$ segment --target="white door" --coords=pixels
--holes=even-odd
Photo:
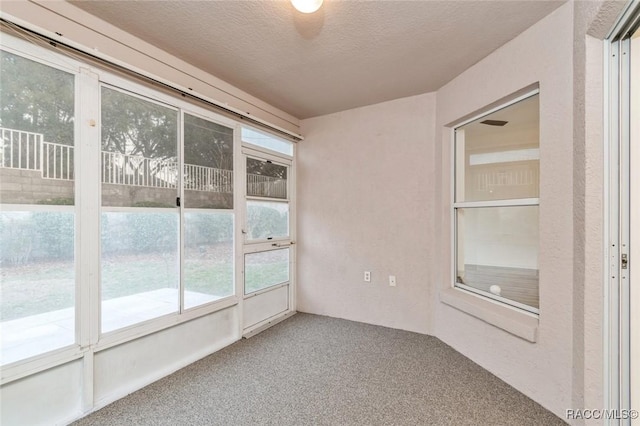
[[[268,326],[293,311],[293,268],[295,255],[291,229],[292,167],[291,160],[258,150],[243,147],[243,159],[246,180],[244,201],[245,205],[244,223],[242,229],[244,241],[243,246],[243,327],[245,336]]]

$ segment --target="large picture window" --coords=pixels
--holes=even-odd
[[[453,208],[455,229],[455,286],[536,313],[539,307],[538,284],[539,131],[539,96],[536,91],[521,99],[455,128],[455,183]]]
[[[233,163],[234,129],[164,103],[113,87],[103,86],[101,90],[102,138],[101,166],[102,182],[102,271],[101,278],[102,310],[101,331],[105,333],[165,315],[172,314],[234,295],[234,234]]]
[[[2,343],[0,350],[2,365],[74,344],[75,340],[75,186],[74,182],[75,144],[75,74],[5,51],[0,51],[0,179],[2,183],[0,187],[0,315]]]
[[[101,87],[101,130],[102,148],[101,157],[102,189],[102,266],[101,282],[102,304],[102,332],[107,332],[167,314],[179,311],[180,268],[179,263],[179,213],[176,201],[179,194],[178,157],[178,110],[108,87]]]
[[[233,205],[233,147],[234,129],[190,114],[184,114],[184,203],[185,207],[184,224],[185,228],[184,275],[185,295],[184,300],[185,308],[190,308],[234,294],[234,240],[233,236],[234,224]]]
[[[243,127],[239,122],[218,114],[206,104],[158,88],[144,79],[115,73],[26,40],[3,34],[0,51],[0,366],[13,379],[82,357],[87,351],[97,351],[243,303],[243,281],[254,298],[252,306],[262,312],[261,294],[290,284],[295,253],[290,238],[295,226],[295,210],[291,209],[294,145],[262,130]]]

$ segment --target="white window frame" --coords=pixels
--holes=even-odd
[[[289,291],[289,309],[285,315],[297,310],[296,299],[297,290],[296,281],[297,254],[296,250],[297,210],[295,193],[297,174],[296,154],[297,148],[296,144],[274,135],[273,137],[280,139],[292,144],[292,155],[271,150],[245,141],[241,141],[241,151],[243,155],[238,156],[241,163],[242,177],[242,190],[237,192],[243,203],[248,199],[263,201],[286,202],[289,206],[289,237],[278,237],[271,240],[245,240],[246,234],[242,234],[241,261],[242,268],[244,271],[244,255],[264,251],[275,250],[285,248],[289,248],[289,281],[282,283],[276,284],[257,291],[245,294],[244,274],[239,278],[238,283],[243,299],[249,298],[287,286]],[[274,163],[288,168],[287,185],[287,199],[259,197],[246,197],[246,169],[245,158],[268,159]],[[247,228],[246,208],[242,210],[242,230]],[[245,335],[250,334],[256,329],[260,329],[264,325],[260,323],[244,331]],[[242,132],[237,132],[240,139]],[[242,125],[253,130],[251,126]],[[275,248],[273,244],[279,245]]]
[[[504,200],[460,202],[456,202],[456,177],[458,169],[456,150],[456,137],[458,129],[481,118],[540,94],[540,89],[536,88],[497,106],[478,114],[455,125],[452,130],[451,157],[452,164],[451,171],[451,186],[450,190],[451,202],[450,218],[451,222],[451,233],[452,237],[451,244],[451,267],[452,287],[471,293],[476,296],[491,300],[528,313],[538,317],[539,309],[463,284],[457,282],[458,256],[458,234],[457,209],[470,208],[511,207],[524,206],[540,206],[540,198],[508,199]]]
[[[34,212],[41,211],[74,213],[74,273],[75,277],[74,304],[74,323],[75,327],[73,343],[53,350],[44,352],[4,365],[0,368],[0,384],[15,376],[21,377],[28,374],[33,370],[42,370],[61,363],[61,360],[74,360],[83,356],[82,347],[88,339],[82,324],[83,307],[89,296],[87,289],[80,285],[87,273],[90,266],[83,259],[89,260],[86,254],[87,241],[82,241],[80,237],[82,205],[78,202],[83,186],[76,177],[74,181],[74,206],[22,204],[8,204],[0,206],[3,211],[21,211]],[[82,130],[80,124],[82,118],[81,99],[83,95],[83,65],[79,62],[50,51],[45,48],[34,45],[24,40],[2,33],[0,40],[1,49],[12,54],[73,75],[74,81],[74,176],[79,176],[81,163],[80,159],[84,154],[81,146]]]
[[[242,154],[243,148],[275,157],[278,162],[289,164],[288,189],[290,240],[294,240],[296,227],[295,196],[296,144],[286,139],[274,136],[292,144],[293,156],[241,142],[241,127],[250,127],[240,120],[231,118],[182,99],[178,94],[170,94],[102,67],[57,52],[3,32],[0,41],[3,50],[75,75],[75,139],[76,159],[75,163],[75,206],[27,206],[31,209],[41,209],[75,211],[76,286],[75,313],[75,343],[70,346],[46,352],[5,365],[0,368],[0,384],[5,384],[36,373],[83,358],[91,366],[93,354],[107,349],[212,313],[236,306],[241,317],[244,284],[240,270],[243,266],[245,246],[241,231],[245,215],[243,205],[246,185]],[[101,138],[100,92],[103,85],[179,110],[178,156],[182,159],[184,146],[183,117],[187,113],[234,129],[233,151],[234,159],[234,207],[220,211],[234,213],[234,295],[184,310],[182,301],[180,312],[151,319],[103,334],[100,333],[101,305],[100,277],[101,259],[100,250],[101,182],[100,173],[95,172],[96,164],[100,164]],[[290,247],[289,313],[295,311],[295,247]],[[180,230],[181,246],[184,236],[184,211],[192,211],[180,205]],[[182,299],[184,284],[181,272],[180,294]],[[19,209],[22,205],[7,205],[6,209]],[[88,387],[84,396],[89,399],[92,391]],[[243,334],[242,324],[238,321],[238,333]],[[181,183],[179,196],[183,199],[184,191]]]
[[[219,211],[234,212],[234,293],[224,298],[186,309],[184,307],[184,249],[184,214],[186,209],[183,201],[178,209],[179,223],[179,262],[180,268],[179,291],[179,303],[177,311],[135,323],[128,326],[105,332],[100,331],[99,339],[96,343],[96,350],[102,350],[139,337],[168,328],[176,324],[218,311],[237,304],[241,300],[237,285],[239,244],[236,230],[238,221],[238,207],[236,198],[238,175],[234,167],[234,209],[220,209]],[[240,123],[170,95],[159,92],[147,86],[103,70],[97,70],[100,82],[99,91],[104,87],[177,111],[178,116],[177,155],[179,163],[183,164],[184,144],[184,113],[188,114],[234,129],[234,165],[235,167],[235,156],[239,154],[238,144],[240,128]],[[161,208],[123,207],[104,207],[100,206],[100,212],[161,212],[165,213],[174,210]],[[178,167],[178,178],[179,186],[176,190],[176,196],[184,200],[182,168]],[[101,310],[102,302],[100,289],[100,299],[98,321],[101,321]],[[100,278],[102,265],[100,261]],[[218,209],[206,210],[209,211],[218,211]],[[100,201],[102,186],[100,185]]]

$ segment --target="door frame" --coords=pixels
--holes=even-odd
[[[241,145],[241,155],[239,155],[240,168],[239,170],[243,181],[241,195],[241,214],[238,218],[241,238],[239,245],[240,251],[239,255],[241,273],[237,285],[238,290],[237,294],[241,297],[243,306],[242,310],[241,329],[243,337],[250,337],[270,327],[287,318],[296,312],[296,201],[296,165],[295,161],[296,145],[293,144],[293,155],[282,154],[271,150],[259,147],[243,141]],[[265,160],[287,167],[287,199],[273,201],[287,201],[289,208],[289,236],[285,238],[278,238],[271,240],[258,240],[247,243],[245,230],[247,226],[247,196],[246,163],[246,158],[253,158]],[[271,251],[277,249],[273,247],[274,243],[283,248],[289,247],[289,283],[282,283],[245,295],[245,254]],[[287,286],[287,309],[255,324],[245,327],[244,322],[246,300],[278,290]],[[272,200],[266,197],[266,201]]]
[[[639,387],[637,369],[640,341],[635,330],[638,326],[639,317],[636,311],[640,308],[637,298],[640,277],[634,274],[632,257],[637,258],[639,239],[637,230],[632,236],[632,225],[640,224],[638,211],[639,195],[632,196],[632,190],[637,193],[638,189],[630,186],[640,178],[637,142],[632,143],[631,98],[631,37],[640,23],[640,1],[631,1],[627,6],[617,23],[606,38],[604,43],[605,73],[605,146],[604,151],[605,165],[604,199],[608,201],[604,208],[605,225],[604,230],[605,251],[604,286],[604,408],[618,412],[618,418],[604,418],[606,425],[638,425],[638,420],[631,419],[632,409],[639,410],[638,394],[631,392],[634,387]],[[636,335],[632,337],[632,326]],[[635,216],[630,215],[632,211],[636,212]],[[639,135],[634,133],[636,141]]]

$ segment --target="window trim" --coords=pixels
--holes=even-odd
[[[540,309],[482,291],[457,282],[458,233],[457,216],[457,210],[465,208],[500,207],[540,206],[540,197],[533,198],[511,199],[488,201],[456,201],[456,177],[457,171],[456,140],[456,130],[481,118],[535,96],[539,96],[541,90],[537,87],[498,104],[453,124],[450,128],[451,133],[450,150],[450,216],[451,230],[450,236],[451,250],[450,257],[451,261],[450,268],[451,278],[450,289],[459,290],[465,293],[487,301],[494,305],[503,305],[527,315],[539,316]],[[461,306],[451,301],[457,298],[445,296],[452,306],[459,307]],[[501,328],[506,327],[493,323]],[[523,333],[529,336],[530,333]]]

